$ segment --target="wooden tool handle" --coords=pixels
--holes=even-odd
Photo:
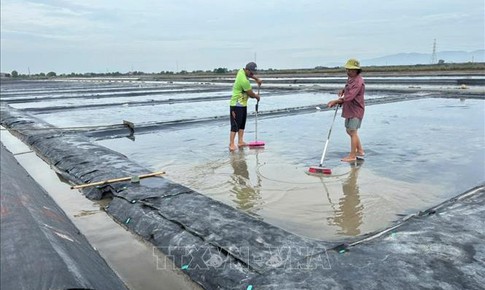
[[[108,180],[90,183],[83,184],[72,186],[71,185],[71,189],[79,189],[94,186],[103,185],[118,182],[124,181],[128,181],[132,179],[132,176],[128,177],[118,178]],[[137,177],[140,179],[146,178],[165,174],[164,170],[159,172],[156,172],[140,175]]]

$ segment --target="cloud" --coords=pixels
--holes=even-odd
[[[152,0],[129,1],[125,0],[69,0],[2,0],[1,35],[2,71],[32,63],[32,55],[39,53],[64,59],[64,64],[45,57],[46,66],[56,63],[52,70],[75,72],[77,67],[85,69],[85,63],[94,64],[90,71],[105,70],[107,66],[121,70],[127,66],[119,62],[144,63],[138,70],[161,71],[165,63],[187,62],[186,69],[212,69],[216,67],[231,67],[252,58],[256,52],[262,67],[311,67],[327,62],[345,60],[350,55],[362,58],[370,58],[401,52],[429,52],[435,38],[440,48],[451,50],[483,48],[484,38],[484,0],[426,0],[389,1],[369,0],[364,3],[346,0],[332,2],[313,0],[292,1],[288,0],[242,1],[215,0],[211,1],[195,0],[162,1]],[[154,60],[150,66],[150,57]]]

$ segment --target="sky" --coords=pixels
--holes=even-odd
[[[234,69],[243,67],[248,61],[256,61],[259,69],[271,69],[310,68],[344,63],[349,57],[362,60],[400,53],[431,53],[436,38],[436,51],[473,51],[485,48],[485,0],[373,0],[362,1],[348,0],[328,1],[316,0],[248,0],[244,1],[224,0],[43,0],[1,0],[1,72],[17,71],[22,74],[48,72],[67,73],[144,71],[145,72],[211,70],[218,68]]]

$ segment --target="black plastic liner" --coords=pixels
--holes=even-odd
[[[52,199],[28,174],[17,162],[12,154],[1,145],[1,253],[1,289],[127,289],[124,284],[103,259],[92,247],[87,240]]]

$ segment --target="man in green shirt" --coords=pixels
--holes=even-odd
[[[232,95],[230,102],[230,118],[231,126],[229,150],[233,151],[237,148],[235,144],[235,137],[237,132],[238,138],[238,146],[240,147],[248,145],[244,141],[244,132],[247,115],[247,102],[249,97],[257,99],[258,102],[260,99],[259,95],[253,91],[248,78],[252,78],[257,82],[258,86],[261,86],[262,81],[254,75],[257,70],[257,65],[253,62],[249,62],[245,68],[239,70],[234,83]]]

